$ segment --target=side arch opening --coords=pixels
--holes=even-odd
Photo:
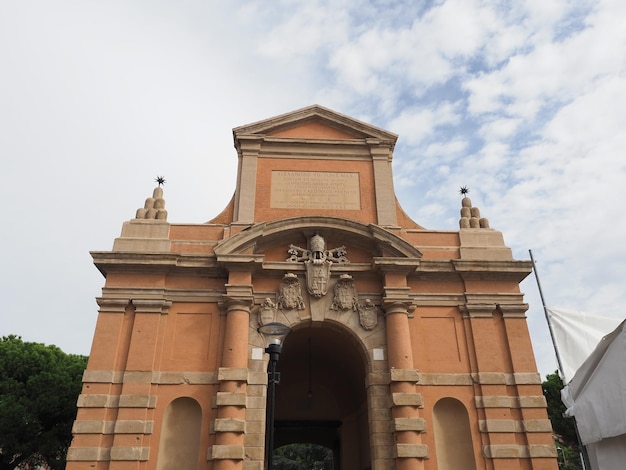
[[[438,400],[433,409],[433,424],[435,439],[438,470],[457,470],[461,468],[468,470],[476,470],[476,462],[472,440],[469,415],[465,406],[455,398],[446,397]]]
[[[200,442],[202,415],[201,407],[195,399],[188,397],[181,397],[172,401],[165,410],[163,417],[156,470],[195,470],[199,468]]]

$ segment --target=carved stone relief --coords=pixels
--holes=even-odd
[[[330,269],[333,262],[340,263],[348,263],[345,246],[338,247],[330,250],[326,250],[325,239],[318,234],[316,234],[309,239],[309,249],[301,248],[292,244],[288,250],[289,256],[286,261],[295,262],[304,262],[306,267],[307,292],[315,298],[320,298],[326,294],[328,290],[330,277]]]
[[[364,304],[358,306],[358,311],[360,324],[364,330],[372,330],[376,327],[379,308],[369,299],[366,299]]]
[[[345,274],[341,274],[334,287],[334,295],[332,304],[330,308],[333,310],[341,310],[345,311],[350,310],[357,311],[358,307],[358,300],[356,290],[354,286],[352,276]]]
[[[270,298],[266,298],[261,305],[258,312],[259,318],[259,324],[264,325],[273,322],[275,319],[275,317],[277,306]]]
[[[277,307],[282,310],[291,310],[296,309],[301,310],[305,309],[301,291],[301,285],[297,275],[290,273],[286,273],[280,285],[277,302]]]

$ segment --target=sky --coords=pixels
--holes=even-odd
[[[626,317],[626,207],[622,208],[621,193],[626,181],[626,3],[621,0],[432,1],[370,0],[179,1],[117,0],[0,0],[0,158],[4,180],[0,188],[0,335],[16,334],[26,340],[56,345],[68,353],[89,354],[104,279],[93,264],[89,251],[109,251],[123,226],[151,194],[158,174],[166,178],[164,190],[170,223],[204,223],[220,213],[234,193],[237,160],[231,129],[316,103],[400,135],[393,160],[395,190],[400,203],[413,220],[428,229],[458,230],[461,186],[468,186],[473,203],[503,236],[517,259],[528,260],[532,249],[547,305],[620,318]],[[558,368],[534,275],[522,282],[535,356],[542,376]]]

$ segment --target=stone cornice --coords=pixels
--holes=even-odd
[[[532,263],[529,261],[497,261],[475,260],[451,260],[455,270],[463,280],[481,281],[486,280],[511,281],[519,283],[532,272]]]
[[[348,131],[355,135],[355,139],[375,138],[381,141],[388,141],[392,149],[398,137],[397,135],[387,131],[318,105],[313,105],[284,114],[238,127],[233,130],[233,135],[236,147],[239,139],[243,137],[263,135],[277,131],[281,129],[286,129],[311,120],[316,120],[322,122],[327,125]]]
[[[105,277],[110,273],[134,273],[157,274],[196,274],[214,277],[227,275],[222,266],[218,266],[216,255],[207,255],[172,253],[147,253],[125,252],[106,252],[92,251],[91,254],[95,265]]]

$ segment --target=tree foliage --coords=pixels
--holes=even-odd
[[[283,446],[274,451],[272,470],[333,470],[333,455],[332,450],[319,445],[304,443],[297,443]]]
[[[556,436],[559,465],[559,469],[566,470],[581,470],[582,466],[579,455],[580,451],[576,432],[574,419],[570,418],[564,417],[565,407],[561,400],[560,390],[564,387],[560,377],[556,371],[555,373],[546,375],[546,379],[542,384],[543,392],[547,402],[548,415],[552,425],[553,430]]]
[[[83,356],[67,354],[57,347],[22,341],[21,337],[10,336],[0,339],[0,470],[12,470],[19,465],[21,469],[31,469],[46,466],[54,470],[65,468],[65,458],[72,438],[71,431],[73,421],[76,415],[76,401],[81,389],[82,374],[86,366],[87,357]]]

